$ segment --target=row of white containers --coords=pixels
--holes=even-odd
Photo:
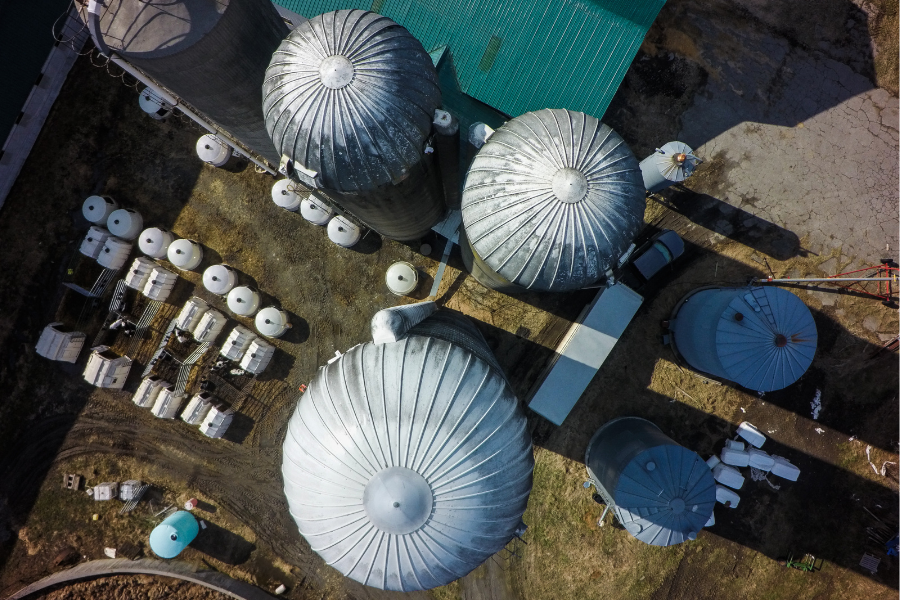
[[[181,413],[181,419],[190,425],[199,425],[200,432],[210,438],[221,438],[233,419],[234,409],[213,401],[209,394],[203,392],[193,396]],[[173,419],[178,415],[186,395],[175,393],[173,384],[166,382],[154,375],[144,379],[139,386],[132,400],[140,408],[149,408],[154,416],[165,419]]]
[[[745,441],[733,440],[726,440],[725,445],[719,456],[714,455],[708,459],[707,463],[711,469],[715,480],[720,484],[716,486],[717,501],[733,508],[737,507],[741,497],[733,490],[742,489],[745,479],[737,467],[750,467],[792,481],[797,481],[801,470],[783,457],[771,455],[759,449],[767,439],[752,423],[743,422],[738,426],[737,435]]]
[[[299,212],[303,218],[315,225],[326,226],[329,239],[337,245],[348,248],[353,246],[361,239],[362,233],[361,228],[348,219],[342,216],[335,216],[334,211],[328,204],[313,194],[304,196],[300,194],[291,180],[287,179],[282,179],[275,182],[271,191],[273,203],[286,210],[292,212]]]

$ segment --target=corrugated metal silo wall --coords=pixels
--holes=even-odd
[[[274,147],[267,133],[262,111],[262,86],[266,69],[273,53],[290,31],[269,0],[231,0],[213,28],[202,39],[181,52],[157,58],[138,58],[122,51],[123,57],[212,119],[240,141],[275,165],[280,162],[280,154]]]
[[[615,493],[620,474],[636,456],[648,449],[664,445],[678,445],[651,422],[641,418],[625,417],[611,421],[602,427],[591,440],[586,456],[586,465],[597,478],[600,485],[611,495]]]
[[[416,335],[440,339],[464,348],[483,360],[490,365],[503,376],[503,372],[495,356],[481,333],[470,320],[460,313],[446,309],[440,309],[408,331],[408,335]]]
[[[718,356],[717,332],[719,320],[731,301],[742,293],[747,293],[746,288],[740,289],[715,289],[701,290],[687,298],[678,311],[675,323],[671,325],[675,349],[691,367],[723,379],[730,379]]]
[[[468,272],[482,285],[493,290],[508,294],[525,293],[527,289],[512,283],[504,278],[490,267],[476,253],[472,247],[465,233],[465,228],[461,227],[459,231],[459,244],[464,265]]]
[[[388,238],[403,241],[417,240],[427,234],[432,226],[441,220],[446,212],[438,169],[432,153],[426,155],[410,169],[408,177],[396,184],[383,186],[355,194],[343,193],[327,189],[321,190],[325,195],[376,232]]]

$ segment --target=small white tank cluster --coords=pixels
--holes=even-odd
[[[348,249],[358,243],[362,236],[362,228],[346,217],[341,215],[335,215],[335,211],[325,200],[313,193],[307,193],[297,184],[289,179],[282,179],[275,182],[272,188],[272,200],[277,206],[291,212],[299,212],[303,218],[314,225],[326,227],[327,235],[332,242]]]

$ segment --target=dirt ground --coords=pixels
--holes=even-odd
[[[79,600],[85,598],[101,598],[111,600],[162,600],[172,598],[188,600],[228,600],[230,596],[187,582],[171,578],[145,575],[138,576],[117,576],[76,583],[57,590],[35,596],[33,600]]]
[[[192,150],[199,133],[181,121],[154,122],[138,111],[136,93],[84,59],[78,61],[20,178],[0,214],[0,306],[0,387],[6,391],[0,405],[0,597],[48,573],[61,547],[72,546],[89,558],[101,558],[104,546],[132,542],[144,547],[156,512],[195,496],[203,502],[197,514],[211,525],[181,557],[269,590],[284,582],[291,598],[378,598],[390,596],[341,577],[311,551],[288,514],[280,478],[281,442],[301,385],[331,356],[369,339],[368,321],[377,310],[399,302],[382,283],[386,268],[396,260],[408,260],[421,270],[420,296],[430,289],[443,241],[429,238],[434,257],[418,254],[419,243],[399,244],[369,236],[352,251],[333,246],[322,230],[274,207],[268,192],[273,180],[246,167],[227,172],[200,165]],[[877,526],[876,517],[897,526],[897,470],[876,473],[885,461],[897,462],[897,354],[877,351],[898,329],[897,313],[866,297],[817,289],[794,289],[814,313],[820,341],[813,367],[794,387],[764,396],[706,379],[679,365],[663,342],[663,322],[686,291],[705,285],[745,285],[751,276],[832,274],[853,258],[802,252],[803,240],[741,211],[692,193],[691,186],[714,186],[720,173],[707,165],[683,188],[648,203],[646,236],[661,227],[675,228],[689,243],[686,254],[644,292],[648,300],[565,423],[558,429],[532,413],[528,418],[536,448],[536,468],[524,539],[451,586],[413,597],[454,598],[894,598],[898,587],[898,563],[869,541],[865,528]],[[124,392],[97,391],[80,380],[85,357],[75,366],[47,362],[33,353],[42,326],[60,316],[67,322],[89,313],[89,341],[105,314],[59,284],[78,261],[77,248],[86,226],[79,216],[83,197],[101,191],[142,212],[146,224],[164,226],[205,246],[202,268],[184,275],[135,358],[145,362],[177,308],[194,293],[225,309],[198,285],[203,267],[225,261],[289,313],[294,327],[277,344],[276,360],[259,379],[219,390],[234,395],[239,414],[226,440],[210,440],[180,421],[162,421],[129,402],[144,364],[135,367]],[[608,419],[629,414],[651,419],[676,441],[706,456],[717,451],[739,422],[749,419],[769,435],[766,451],[786,456],[803,470],[800,482],[746,482],[738,509],[716,508],[716,524],[692,543],[666,549],[643,546],[612,523],[596,525],[602,510],[584,489],[583,451],[591,434]],[[454,253],[436,298],[440,304],[470,316],[483,332],[520,398],[525,397],[562,335],[594,293],[506,296],[486,290],[465,274]],[[678,130],[677,116],[709,74],[686,50],[671,60],[666,54],[681,40],[665,40],[665,27],[688,3],[668,4],[644,47],[648,60],[630,71],[616,102],[646,101],[653,115],[640,124],[611,108],[609,121],[640,155],[656,140]],[[84,494],[60,489],[63,473],[81,473],[89,483],[136,478],[153,483],[153,492],[133,513],[118,515],[119,502],[95,503]],[[809,574],[784,568],[778,561],[807,551],[824,560],[822,570]],[[883,557],[877,576],[856,566],[865,551]],[[818,420],[811,419],[810,404],[818,389],[824,406]],[[67,598],[120,592],[72,588]],[[793,34],[802,43],[817,30],[806,22]],[[747,11],[765,13],[762,3],[745,3]],[[182,594],[160,582],[160,595]],[[889,77],[874,61],[873,78]],[[125,347],[128,340],[109,338],[114,347]]]

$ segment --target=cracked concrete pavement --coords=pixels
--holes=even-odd
[[[877,262],[881,258],[898,256],[898,99],[851,68],[817,50],[804,49],[782,37],[750,29],[737,31],[699,14],[690,18],[703,34],[696,42],[699,55],[711,77],[681,118],[680,139],[692,146],[714,176],[694,178],[689,186],[793,232],[801,239],[802,248],[820,255],[839,247],[843,262],[852,257],[854,265]],[[746,52],[729,51],[729,47],[746,48]]]

